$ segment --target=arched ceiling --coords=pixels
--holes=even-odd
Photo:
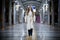
[[[27,1],[29,2],[24,2],[23,5],[25,8],[29,5],[36,6],[37,8],[40,7],[41,4],[39,2],[35,1]]]
[[[42,0],[21,0],[22,3],[25,9],[28,5],[32,5],[36,6],[37,9],[41,6]]]
[[[42,9],[42,5],[47,1],[45,0],[19,0],[17,1],[21,2],[22,6],[23,4],[24,9],[27,8],[28,5],[32,5],[37,7],[35,8],[39,10],[41,7]]]
[[[35,6],[36,6],[37,12],[39,12],[40,9],[42,9],[44,3],[45,5],[46,1],[47,0],[17,0],[21,6],[21,8],[25,9],[26,8],[30,5]],[[38,14],[38,13],[37,13],[37,14]]]

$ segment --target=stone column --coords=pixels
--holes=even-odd
[[[44,22],[44,5],[43,7],[43,24]]]
[[[48,12],[48,24],[50,24],[50,12]]]
[[[2,0],[2,30],[4,30],[5,22],[5,0]]]
[[[22,24],[23,18],[23,9],[20,9],[20,15],[21,13],[20,17],[20,21]]]
[[[60,28],[60,0],[58,2],[58,25]]]
[[[24,11],[24,9],[22,9],[22,15],[21,13],[22,17],[22,23],[23,23]]]
[[[42,22],[41,13],[42,12],[39,12],[40,16],[40,24]]]
[[[48,6],[48,24],[50,24],[50,16],[49,5]]]
[[[52,3],[51,7],[52,19],[52,25],[54,25],[54,9],[53,4],[53,0],[51,2],[51,5]]]
[[[9,4],[9,26],[12,25],[12,0],[8,0],[10,1]]]
[[[13,24],[16,24],[16,12],[15,5],[15,1],[13,4]]]
[[[40,23],[43,23],[43,12],[44,11],[40,10]]]

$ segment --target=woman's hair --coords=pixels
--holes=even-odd
[[[26,11],[27,14],[27,16],[30,10],[30,7],[25,9],[27,10]],[[34,13],[31,7],[32,15],[33,17],[34,15]]]

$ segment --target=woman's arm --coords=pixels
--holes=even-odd
[[[34,23],[36,20],[36,16],[34,14]]]
[[[34,11],[33,18],[34,23],[36,20],[35,12]]]
[[[26,16],[27,17],[25,14],[25,23],[27,20]]]

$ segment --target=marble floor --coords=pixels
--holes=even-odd
[[[60,30],[57,29],[60,29],[60,28],[57,28],[56,26],[56,28],[52,26],[46,24],[34,23],[34,33],[32,34],[34,34],[32,38],[34,38],[31,40],[60,40]],[[24,23],[20,23],[22,24],[18,24],[11,26],[10,26],[3,31],[0,30],[0,32],[1,36],[0,34],[1,40],[28,40],[26,39],[30,40],[32,39],[28,39],[27,33],[26,24]]]

